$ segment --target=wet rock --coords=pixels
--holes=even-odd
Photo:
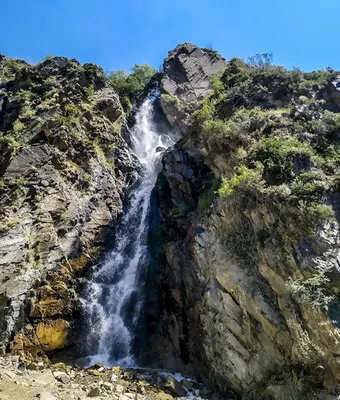
[[[187,392],[185,388],[181,385],[182,384],[175,379],[175,378],[170,376],[170,377],[167,378],[167,381],[165,386],[168,390],[172,392],[173,395],[181,397],[182,396],[186,396]]]
[[[184,386],[183,387],[189,391],[192,391],[194,387],[194,386],[193,382],[187,379],[182,379],[180,383]]]
[[[39,357],[38,341],[31,336],[25,340],[27,329],[24,323],[24,312],[30,290],[35,289],[28,302],[28,314],[34,321],[34,328],[38,327],[39,339],[43,339],[45,351],[55,351],[79,339],[74,335],[71,339],[68,333],[78,305],[75,292],[77,281],[85,272],[90,263],[94,263],[109,231],[122,211],[123,201],[129,187],[138,177],[137,169],[139,164],[120,132],[125,123],[124,113],[117,94],[108,86],[102,69],[92,64],[81,65],[75,60],[70,60],[64,57],[55,57],[33,66],[18,60],[13,64],[18,66],[11,86],[4,86],[5,95],[0,94],[0,130],[11,131],[14,123],[19,122],[20,130],[15,140],[17,144],[15,155],[6,143],[0,143],[0,176],[5,185],[1,185],[0,217],[0,342],[6,346],[10,338],[15,338],[10,346],[12,352],[31,359]],[[21,88],[32,94],[32,101],[27,106],[29,112],[22,122],[17,119],[24,110],[15,98]],[[49,278],[39,288],[42,276]],[[66,122],[72,120],[76,124],[72,127]],[[90,101],[93,107],[87,107]],[[94,140],[99,146],[93,146]]]

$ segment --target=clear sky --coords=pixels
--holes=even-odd
[[[210,44],[228,59],[234,56],[246,58],[257,53],[270,52],[274,54],[274,63],[309,70],[331,66],[336,69],[340,69],[340,0],[1,0],[0,24],[1,28],[0,51],[8,56],[22,58],[34,63],[44,58],[46,54],[61,55],[78,59],[81,63],[93,62],[102,66],[105,70],[128,69],[136,63],[146,63],[158,67],[169,50],[173,48],[179,43],[190,41],[203,47]]]

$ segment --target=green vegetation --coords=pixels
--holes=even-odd
[[[79,116],[81,114],[81,110],[73,103],[69,103],[71,104],[67,104],[64,109],[64,112],[66,116],[75,118]]]
[[[331,193],[340,190],[340,114],[325,109],[324,93],[337,74],[332,70],[304,73],[297,69],[289,71],[282,67],[272,65],[272,54],[255,55],[247,63],[237,58],[232,59],[221,73],[212,78],[212,89],[193,116],[191,140],[202,142],[202,147],[208,148],[213,160],[215,154],[224,157],[231,169],[222,179],[217,193],[221,198],[224,213],[229,216],[224,226],[220,226],[220,237],[226,249],[233,259],[246,268],[256,268],[258,247],[264,244],[268,237],[274,237],[285,246],[297,245],[302,239],[307,240],[316,249],[320,249],[318,230],[328,231],[335,221],[334,212],[329,201]],[[211,203],[211,195],[199,199],[198,214],[205,214]],[[253,221],[254,215],[261,221],[260,210],[271,217],[254,231]]]
[[[106,166],[110,168],[114,167],[114,164],[109,163],[106,158],[105,154],[102,148],[99,144],[99,143],[95,141],[93,144],[95,150],[98,156],[98,158],[102,160]]]
[[[318,271],[309,278],[305,279],[294,280],[290,278],[287,283],[287,288],[295,300],[300,304],[317,308],[327,310],[329,305],[335,298],[328,288],[330,283],[330,279],[326,276],[324,271]]]
[[[236,196],[240,199],[245,199],[248,201],[262,192],[264,186],[264,182],[262,179],[262,174],[263,166],[258,162],[256,169],[250,169],[243,165],[235,168],[235,173],[230,179],[224,178],[218,192],[221,197],[225,199],[229,197]]]
[[[45,60],[46,61],[52,61],[53,59],[53,55],[50,53],[46,55]]]
[[[292,138],[280,138],[275,136],[275,137],[264,138],[258,141],[254,146],[251,153],[251,157],[255,160],[259,161],[263,164],[268,183],[273,180],[278,181],[286,180],[295,176],[295,163],[299,162],[311,165],[311,160],[314,154],[312,147],[307,143],[301,142]]]
[[[36,97],[37,99],[37,95],[31,91],[27,90],[20,90],[12,97],[20,103],[21,106],[30,106],[32,102]]]
[[[18,119],[14,122],[13,127],[13,129],[12,130],[15,136],[16,136],[23,132],[25,128],[25,124],[23,123]]]
[[[10,229],[17,225],[18,223],[18,221],[12,218],[6,217],[5,216],[3,221],[3,219],[0,219],[1,223],[0,226],[0,232],[4,233],[8,233]]]
[[[220,185],[220,180],[215,178],[210,185],[199,197],[197,205],[197,211],[199,216],[202,217],[206,217],[211,206],[216,195],[216,191],[217,191]]]
[[[140,102],[154,87],[159,77],[159,75],[156,70],[147,65],[140,65],[136,64],[132,69],[131,74],[126,74],[125,71],[121,70],[116,71],[109,74],[108,78],[112,86],[116,90],[120,97],[121,102],[125,110],[129,112],[132,108],[132,104],[136,102]]]
[[[248,64],[254,67],[261,68],[265,68],[270,66],[271,65],[272,65],[273,58],[273,54],[271,53],[265,53],[261,54],[259,53],[254,56],[248,58]]]
[[[5,57],[0,64],[0,79],[9,80],[15,79],[14,78],[16,73],[20,72],[23,68],[27,67],[28,65],[25,61],[17,59]]]
[[[190,211],[190,207],[186,204],[184,202],[182,203],[176,207],[170,210],[169,209],[168,215],[171,219],[175,219],[186,217],[189,211]]]

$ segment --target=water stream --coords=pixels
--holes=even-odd
[[[96,269],[86,286],[82,295],[82,300],[85,317],[85,322],[88,327],[86,340],[87,358],[86,363],[90,365],[99,362],[107,366],[118,365],[129,367],[135,367],[137,363],[133,351],[133,342],[137,328],[139,316],[143,309],[144,298],[143,284],[143,272],[148,266],[148,222],[151,192],[155,185],[160,168],[161,150],[172,145],[173,141],[170,134],[157,132],[157,126],[154,121],[152,101],[148,99],[142,105],[136,115],[136,122],[132,132],[133,150],[143,167],[143,172],[138,186],[131,197],[129,206],[124,215],[116,236],[117,240],[114,248]]]

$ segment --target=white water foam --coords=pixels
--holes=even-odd
[[[136,122],[132,132],[133,149],[144,169],[140,184],[133,194],[127,211],[122,220],[117,236],[115,248],[109,254],[104,262],[99,265],[85,289],[82,300],[86,322],[89,327],[89,332],[86,345],[90,355],[87,359],[87,365],[92,365],[99,362],[107,366],[119,365],[127,367],[136,367],[136,361],[132,352],[133,328],[143,307],[143,296],[141,290],[141,282],[138,282],[138,275],[141,269],[147,267],[147,244],[148,222],[151,192],[155,185],[158,173],[160,169],[161,148],[165,149],[174,144],[170,134],[159,134],[153,122],[153,105],[151,100],[146,100],[136,115]]]

